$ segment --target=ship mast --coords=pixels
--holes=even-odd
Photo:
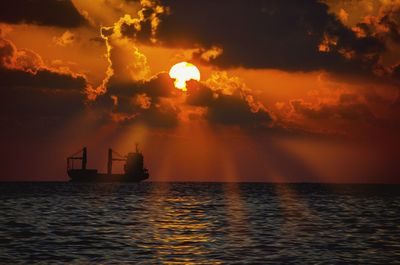
[[[107,174],[110,175],[112,174],[112,160],[113,162],[112,154],[112,150],[110,147],[108,150],[108,159],[107,170]]]
[[[85,147],[83,148],[82,161],[82,169],[85,170],[87,166],[87,148]]]
[[[137,143],[135,144],[136,148],[136,153],[140,153],[139,146],[139,144]]]
[[[114,151],[110,148],[108,150],[108,156],[107,169],[107,173],[108,175],[112,175],[112,167],[113,161],[126,161],[126,158],[118,153]],[[120,158],[113,158],[113,154],[114,152],[117,156],[117,157],[119,156]]]
[[[86,170],[87,166],[87,148],[85,147],[81,150],[80,150],[69,157],[67,159],[67,171],[68,169],[72,169],[74,168],[74,164],[73,161],[76,160],[81,160],[81,168],[82,170]],[[82,152],[82,156],[77,156],[77,155]]]

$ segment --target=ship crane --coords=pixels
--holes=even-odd
[[[122,155],[115,151],[113,151],[110,147],[108,150],[108,155],[107,170],[107,174],[111,175],[112,173],[112,169],[113,161],[121,161],[125,162],[127,161],[127,157]],[[113,155],[114,154],[120,158],[114,158]]]
[[[87,166],[87,149],[85,146],[84,148],[76,152],[67,158],[67,170],[74,169],[74,160],[81,160],[82,162],[82,166],[80,167],[84,170],[86,170]],[[81,153],[83,154],[80,156],[76,156],[80,154]]]

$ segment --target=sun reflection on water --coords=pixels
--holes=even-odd
[[[157,259],[164,264],[221,264],[218,260],[204,258],[208,257],[212,249],[210,246],[213,242],[210,236],[212,230],[212,226],[209,222],[210,218],[208,215],[213,213],[205,211],[204,206],[210,203],[210,199],[203,196],[190,195],[180,196],[171,192],[169,184],[166,184],[152,192],[148,202],[148,207],[150,207],[150,220],[152,240],[154,244],[143,246],[156,251]]]

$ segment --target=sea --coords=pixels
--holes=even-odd
[[[85,184],[81,183],[0,183],[0,264],[400,264],[400,185],[291,184],[237,183],[174,183],[162,182]]]

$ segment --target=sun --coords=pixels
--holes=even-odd
[[[198,68],[194,65],[190,63],[186,62],[181,62],[172,66],[169,72],[169,76],[173,79],[175,79],[174,83],[175,87],[184,91],[187,91],[186,84],[187,81],[192,80],[200,81],[200,72]]]

